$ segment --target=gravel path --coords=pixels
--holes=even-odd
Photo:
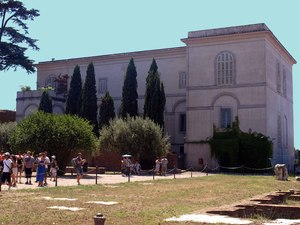
[[[139,176],[135,175],[130,176],[130,180],[128,177],[125,177],[118,173],[119,174],[99,174],[97,178],[97,184],[113,184],[129,182],[142,181],[153,181],[153,175],[143,175]],[[77,186],[76,177],[75,175],[68,174],[58,178],[57,182],[57,186]],[[32,185],[26,185],[25,182],[26,180],[23,176],[21,185],[18,182],[17,187],[11,187],[11,191],[15,190],[26,189],[36,188],[40,188],[35,182],[35,175],[32,178]],[[92,185],[96,183],[96,174],[85,174],[81,180],[81,185]],[[183,172],[185,173],[175,174],[175,179],[187,178],[191,178],[191,172]],[[174,174],[168,174],[165,176],[155,176],[154,178],[155,180],[162,179],[174,179]],[[192,172],[192,177],[206,176],[206,173],[198,172]],[[56,183],[47,178],[48,184],[46,188],[55,187]],[[9,186],[3,185],[1,186],[2,191],[7,191]]]

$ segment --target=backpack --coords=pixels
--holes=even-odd
[[[76,159],[78,158],[73,158],[71,161],[72,166],[75,167],[77,166]]]

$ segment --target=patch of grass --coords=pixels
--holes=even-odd
[[[252,197],[273,191],[294,189],[299,191],[300,187],[299,182],[292,181],[282,182],[276,180],[270,176],[244,176],[214,175],[205,177],[168,180],[155,180],[151,182],[136,182],[117,184],[118,188],[114,188],[107,185],[87,185],[67,187],[61,187],[12,191],[1,192],[0,198],[1,204],[0,224],[10,225],[21,224],[29,224],[33,225],[38,224],[94,224],[93,216],[100,212],[104,215],[107,219],[105,224],[128,225],[155,225],[159,224],[163,225],[180,224],[191,225],[200,223],[182,222],[165,222],[165,218],[196,212],[203,212],[215,207],[231,205]],[[55,209],[46,209],[51,206],[81,207],[85,210],[75,212],[67,211],[62,211]],[[86,201],[115,201],[120,204],[108,206],[92,204],[87,204]],[[41,198],[46,196],[57,198],[77,198],[77,201],[68,201],[48,200]],[[146,183],[151,183],[151,185],[143,185]]]

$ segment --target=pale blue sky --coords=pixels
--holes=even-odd
[[[224,1],[220,0],[153,0],[149,1],[137,0],[89,0],[85,1],[57,0],[22,0],[26,6],[40,10],[41,16],[34,21],[29,23],[30,36],[39,40],[37,44],[40,48],[39,52],[28,51],[28,55],[37,62],[52,60],[51,58],[60,59],[117,53],[164,48],[184,46],[180,39],[186,37],[188,31],[258,23],[265,23],[296,60],[300,62],[300,32],[299,28],[300,14],[300,0],[228,0]],[[20,70],[14,71],[0,72],[0,109],[7,109],[14,110],[16,106],[16,93],[22,85],[28,85],[35,90],[36,75],[27,75],[25,71]],[[294,95],[294,115],[295,147],[300,149],[300,121],[299,117],[300,109],[300,89],[296,87],[300,86],[300,68],[298,64],[293,67]]]

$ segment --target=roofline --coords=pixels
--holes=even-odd
[[[77,60],[84,61],[89,60],[89,61],[97,59],[103,59],[127,57],[131,57],[133,58],[137,56],[144,56],[149,55],[151,58],[151,55],[156,54],[163,54],[183,51],[183,49],[185,54],[185,50],[186,46],[183,46],[181,47],[168,48],[149,50],[136,51],[132,52],[120,53],[101,55],[84,57],[81,57],[65,59],[56,60],[48,61],[44,61],[40,62],[34,66],[38,66],[42,64],[54,62],[66,62],[79,61]]]

